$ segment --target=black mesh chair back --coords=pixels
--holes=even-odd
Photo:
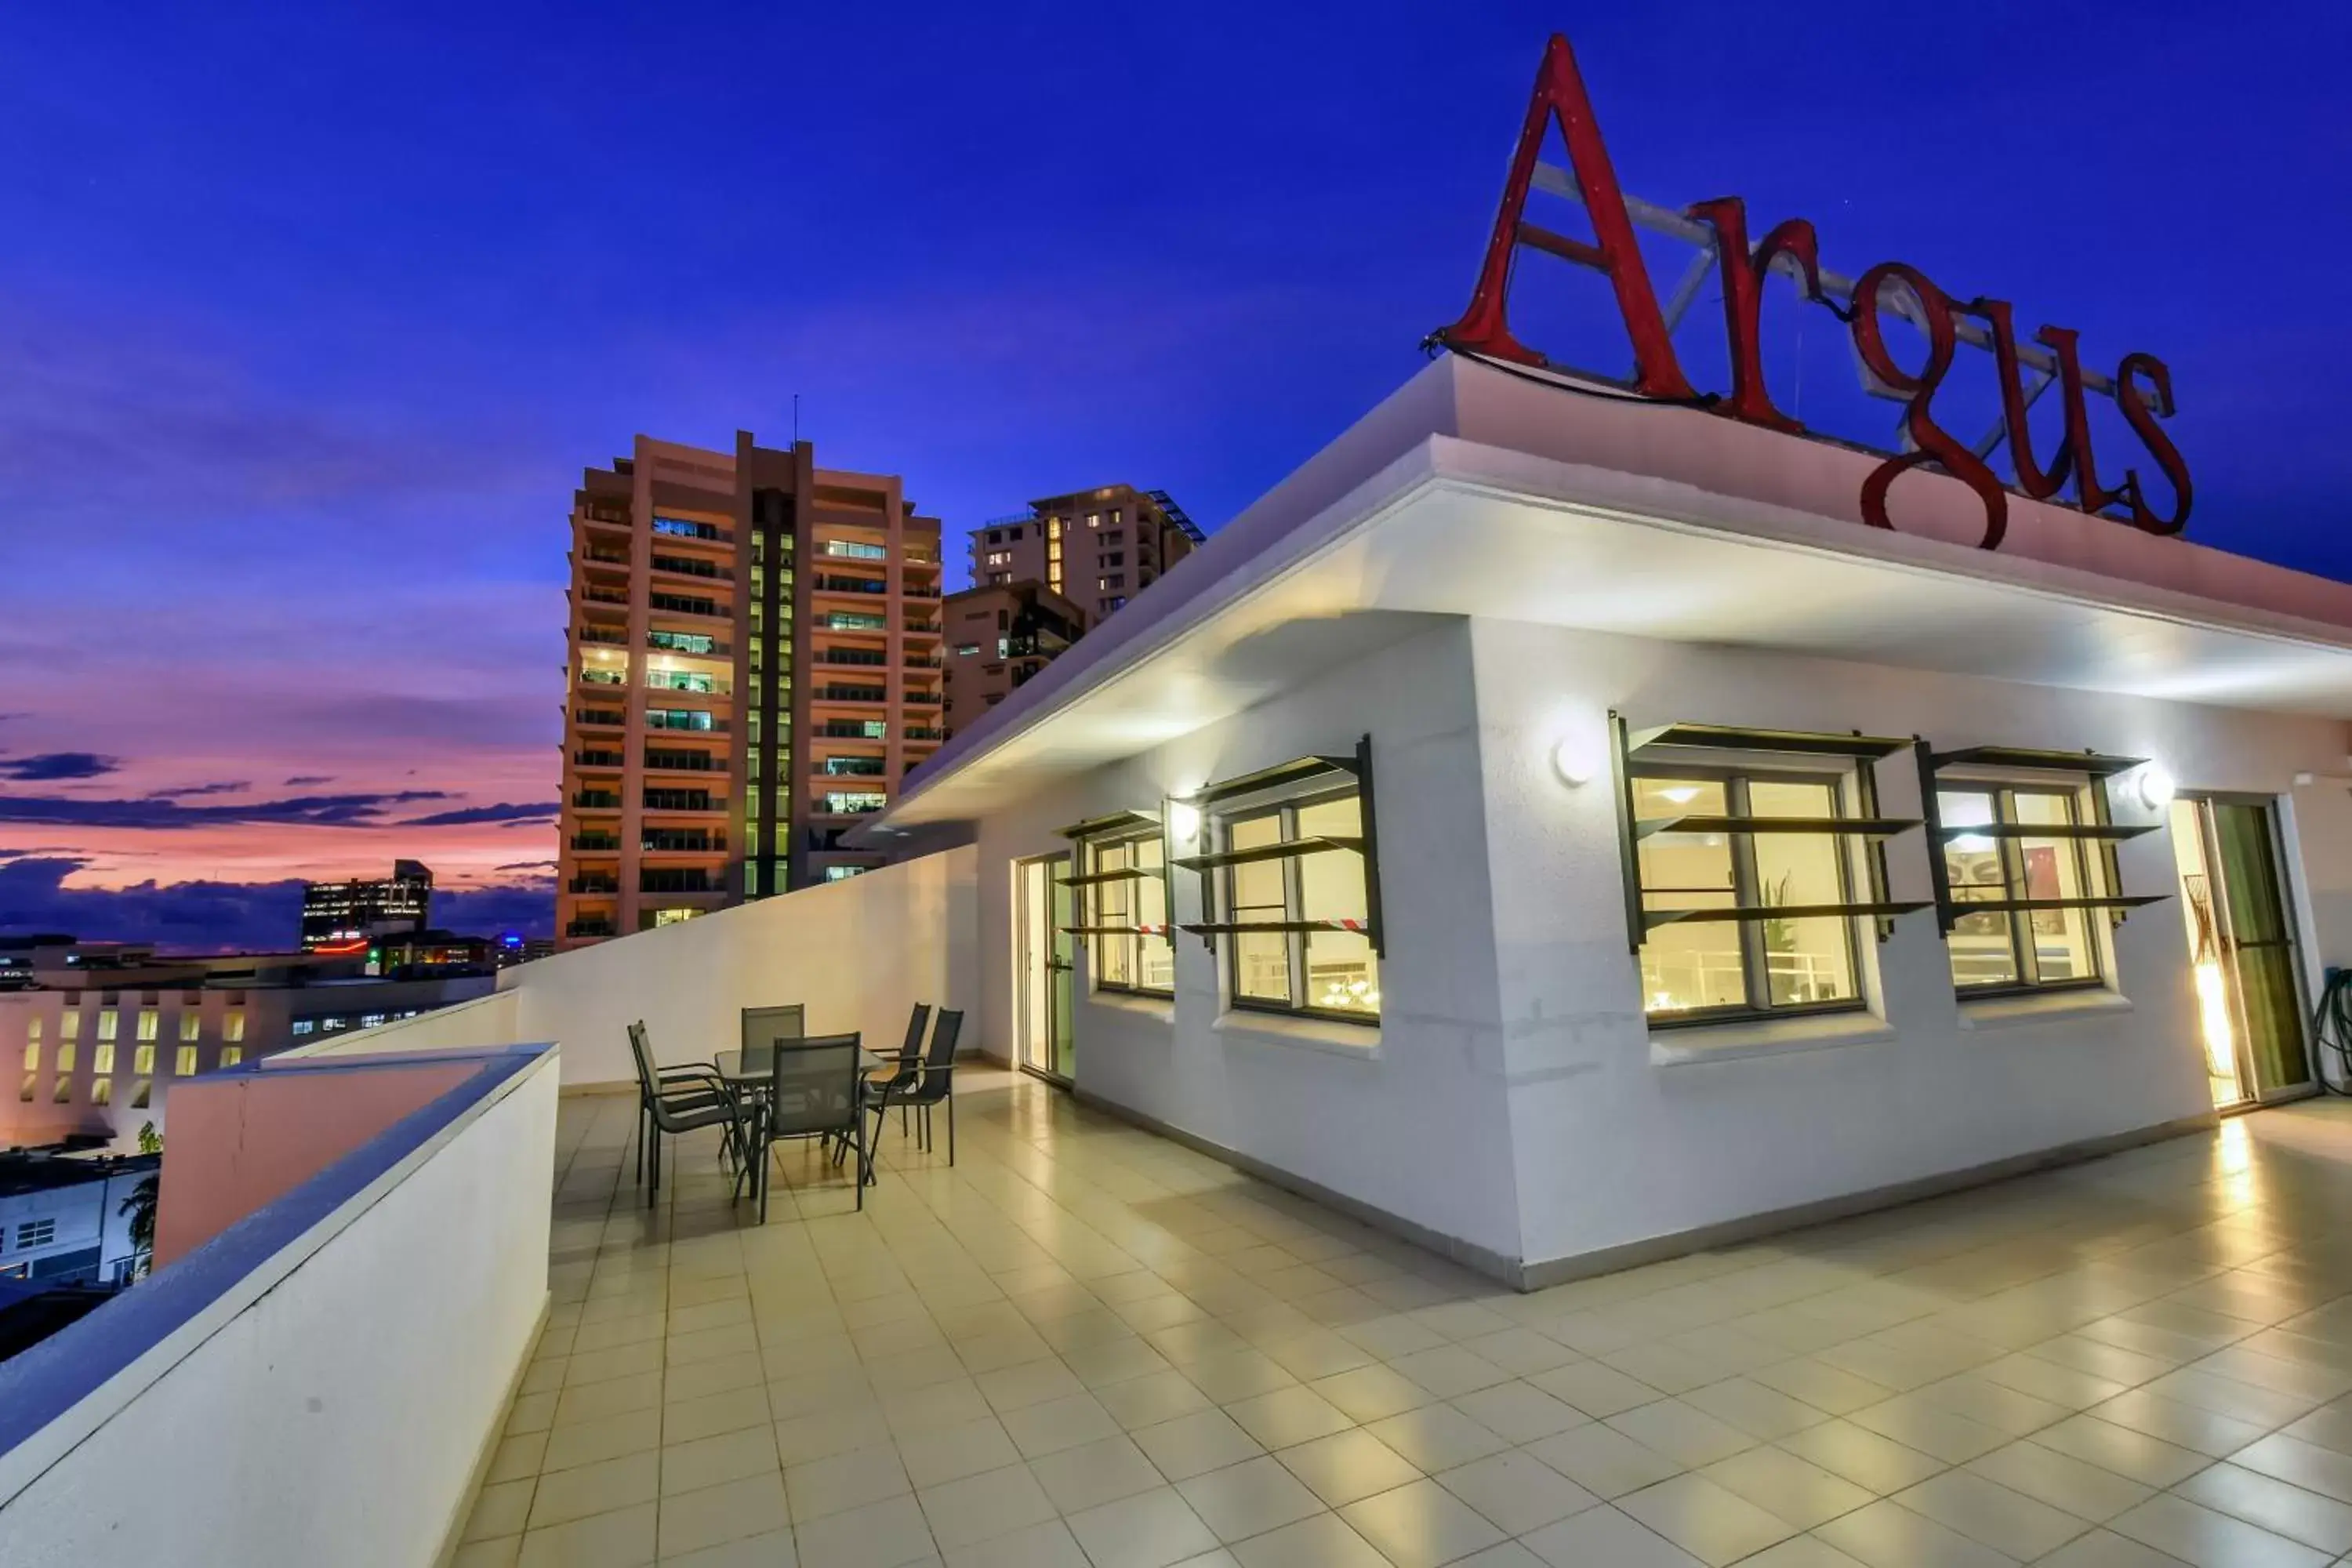
[[[781,1043],[800,1041],[804,1036],[804,1005],[793,1005],[742,1008],[740,1016],[740,1040],[747,1068],[753,1062],[755,1052],[764,1058]]]
[[[861,1052],[860,1035],[854,1033],[802,1039],[775,1050],[771,1135],[779,1138],[804,1137],[855,1131],[858,1122]]]
[[[929,1004],[914,1005],[901,1050],[885,1080],[878,1070],[868,1085],[869,1090],[900,1093],[914,1087],[918,1081],[923,1053],[925,1029],[932,1012]]]
[[[649,1102],[656,1095],[656,1077],[651,1062],[644,1022],[640,1020],[627,1026],[627,1035],[642,1097]]]
[[[921,1081],[911,1094],[902,1098],[911,1104],[934,1104],[950,1094],[952,1070],[963,1014],[962,1010],[940,1009],[924,1060]]]

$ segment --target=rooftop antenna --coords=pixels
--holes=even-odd
[[[796,447],[799,443],[799,419],[800,397],[798,394],[794,393],[792,399],[793,408],[792,426],[793,436],[793,443]]]

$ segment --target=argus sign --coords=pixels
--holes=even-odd
[[[1906,450],[1891,456],[1864,479],[1860,508],[1865,523],[1891,529],[1887,497],[1895,479],[1913,468],[1937,469],[1965,483],[1980,500],[1986,518],[1981,547],[1997,548],[2006,531],[2010,486],[2034,500],[2058,500],[2092,515],[2113,515],[2153,534],[2179,534],[2188,519],[2193,489],[2185,460],[2158,422],[2175,412],[2170,371],[2148,353],[2126,354],[2112,379],[2085,375],[2074,330],[2044,325],[2033,335],[2041,349],[2020,349],[2011,303],[1990,299],[1954,300],[1916,267],[1882,261],[1849,285],[1822,272],[1813,225],[1790,217],[1751,242],[1744,201],[1728,196],[1694,204],[1684,216],[1707,233],[1717,258],[1732,384],[1728,394],[1697,394],[1685,376],[1635,237],[1634,227],[1570,46],[1562,36],[1550,38],[1511,165],[1499,213],[1470,302],[1459,320],[1432,338],[1457,352],[1528,366],[1549,362],[1512,335],[1507,300],[1517,247],[1531,247],[1602,273],[1610,281],[1634,353],[1633,391],[1647,398],[1700,405],[1729,418],[1797,435],[1805,427],[1774,405],[1764,383],[1759,332],[1763,282],[1775,268],[1792,279],[1802,295],[1849,324],[1857,354],[1877,391],[1903,402]],[[1932,405],[1963,341],[1991,352],[2001,394],[2001,426],[1974,447],[1938,424]],[[2152,510],[2135,468],[2111,486],[2101,479],[2093,449],[2087,395],[2093,389],[2114,397],[2125,421],[2174,493],[2169,515]],[[1527,221],[1524,214],[1546,129],[1558,121],[1594,239],[1577,240]],[[2036,459],[2027,416],[2034,396],[2053,380],[2063,401],[2063,436],[2046,465]],[[1926,337],[1925,361],[1912,370],[1899,363],[1887,341],[1887,315],[1909,321]],[[2011,455],[2008,485],[1987,459],[2004,442]],[[2022,361],[2039,365],[2041,379],[2029,388]]]

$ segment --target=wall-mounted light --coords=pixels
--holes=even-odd
[[[1597,747],[1591,739],[1580,735],[1571,735],[1558,743],[1552,752],[1551,760],[1554,770],[1563,782],[1572,786],[1580,786],[1590,782],[1598,773],[1601,762]]]
[[[1191,843],[1197,837],[1202,826],[1202,816],[1198,808],[1185,802],[1171,800],[1167,807],[1167,826],[1171,838],[1181,843]]]
[[[2161,810],[2171,803],[2177,792],[2177,784],[2172,774],[2159,764],[2151,762],[2140,770],[2137,779],[2136,792],[2143,805],[2151,810]]]

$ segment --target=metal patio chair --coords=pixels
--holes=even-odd
[[[949,1165],[954,1165],[955,1139],[952,1081],[955,1054],[963,1014],[961,1010],[941,1009],[938,1015],[917,1082],[902,1090],[894,1089],[878,1095],[871,1102],[877,1116],[876,1140],[878,1143],[882,1120],[892,1104],[915,1112],[918,1147],[928,1151],[933,1146],[931,1109],[944,1101],[947,1107]]]
[[[640,1173],[648,1173],[648,1207],[656,1205],[659,1184],[662,1133],[677,1135],[714,1126],[725,1129],[721,1155],[738,1161],[740,1180],[741,1157],[747,1150],[747,1122],[739,1099],[711,1068],[681,1067],[663,1070],[655,1065],[642,1020],[626,1026],[640,1091]]]
[[[766,1104],[756,1118],[757,1184],[761,1221],[766,1220],[771,1144],[782,1139],[839,1140],[845,1149],[856,1152],[856,1206],[862,1211],[864,1188],[874,1180],[869,1147],[864,1132],[863,1055],[860,1034],[851,1033],[787,1041],[774,1047],[772,1077]]]

